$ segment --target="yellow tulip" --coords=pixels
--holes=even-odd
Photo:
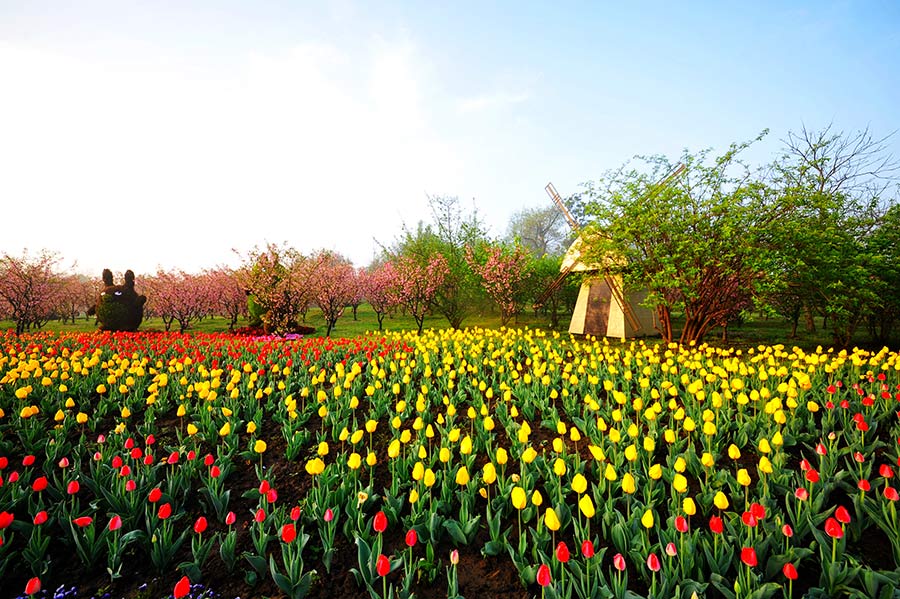
[[[652,512],[650,509],[646,509],[644,513],[641,518],[641,524],[647,529],[651,529],[654,525],[654,517]]]
[[[729,504],[728,498],[724,494],[723,492],[719,491],[714,497],[714,504],[718,509],[723,510],[728,508]]]
[[[529,446],[522,454],[521,458],[524,463],[529,464],[537,457],[537,452],[533,448]]]
[[[704,452],[701,457],[701,461],[702,465],[708,468],[712,468],[715,464],[715,460],[712,455],[712,454],[708,452]]]
[[[685,471],[686,467],[686,461],[681,455],[674,461],[673,468],[676,472],[681,473]]]
[[[449,448],[445,447],[441,447],[439,454],[439,458],[442,463],[447,463],[450,459],[450,452]]]
[[[742,468],[737,471],[736,479],[738,483],[743,486],[747,487],[751,484],[751,480],[747,470]]]
[[[773,472],[773,468],[772,464],[769,459],[765,456],[761,456],[759,462],[758,467],[761,473],[770,474]]]
[[[758,446],[759,451],[764,454],[768,454],[772,451],[769,442],[766,438],[762,438],[759,443]]]
[[[457,471],[455,479],[456,484],[463,486],[468,485],[470,478],[466,466],[462,464]]]
[[[607,464],[605,470],[604,475],[607,481],[614,481],[618,479],[616,472],[614,468],[611,464]]]
[[[548,507],[545,512],[544,517],[544,524],[552,531],[558,531],[561,525],[561,524],[555,511],[552,507]]]
[[[676,473],[673,479],[673,487],[676,492],[682,493],[687,490],[687,479],[681,474]]]
[[[424,473],[423,480],[424,485],[428,488],[432,487],[435,484],[436,478],[434,471],[430,468],[427,468]]]
[[[388,450],[388,457],[393,459],[398,457],[400,452],[400,442],[398,439],[394,439],[389,443]]]
[[[502,447],[497,449],[496,454],[496,460],[499,465],[505,465],[508,460],[508,454],[506,450]]]
[[[682,509],[686,515],[691,516],[696,515],[696,505],[694,501],[691,497],[686,497],[682,502]]]
[[[410,504],[414,504],[418,501],[419,497],[419,492],[415,489],[410,490],[409,499]]]
[[[595,510],[594,505],[589,494],[584,494],[579,501],[579,508],[582,513],[588,518],[592,518],[595,514]]]
[[[531,500],[532,504],[539,507],[543,502],[543,498],[541,494],[537,489],[532,493]]]
[[[628,462],[634,462],[637,458],[637,450],[636,445],[632,444],[625,448],[624,456]]]
[[[366,458],[366,462],[368,466],[373,467],[377,464],[377,456],[375,452],[371,451],[369,451]]]
[[[189,436],[193,436],[194,435],[198,432],[198,428],[195,424],[191,423],[190,422],[187,426],[187,432]]]
[[[251,421],[246,425],[246,430],[248,434],[252,434],[256,432],[257,428],[257,426],[255,422]]]
[[[621,484],[623,492],[630,494],[635,493],[636,489],[635,479],[630,472],[627,472],[623,475]]]
[[[731,459],[736,460],[740,458],[741,454],[740,449],[736,445],[732,443],[728,448],[728,454]]]
[[[585,493],[587,486],[587,482],[585,477],[580,473],[576,473],[572,480],[571,485],[572,490],[579,494]]]
[[[424,467],[423,463],[419,461],[415,463],[412,472],[412,478],[416,481],[421,481],[424,475]]]
[[[347,463],[348,467],[353,470],[358,469],[361,465],[362,460],[361,456],[356,452],[352,452],[348,458]]]
[[[493,484],[496,480],[496,470],[494,464],[491,462],[487,462],[483,467],[482,479],[487,485]]]
[[[566,472],[566,464],[564,460],[560,458],[556,458],[553,468],[554,472],[558,477],[562,477]]]
[[[78,424],[82,424],[86,423],[88,419],[88,415],[82,412],[78,412],[76,416],[76,421]]]
[[[218,433],[219,435],[223,437],[229,435],[231,431],[231,427],[230,422],[225,422],[225,423],[220,429]]]
[[[515,509],[522,510],[527,506],[527,496],[525,490],[519,486],[515,486],[511,492],[511,500],[513,505]]]
[[[589,445],[588,448],[594,459],[598,461],[604,461],[606,458],[605,454],[601,448],[595,445]]]
[[[468,455],[472,453],[472,440],[468,434],[463,439],[460,445],[460,454],[464,455]]]
[[[315,476],[320,474],[324,471],[325,463],[318,457],[311,460],[307,461],[305,465],[305,469],[309,475]]]

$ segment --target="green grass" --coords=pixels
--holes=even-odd
[[[821,320],[817,320],[816,332],[806,332],[801,324],[795,339],[788,339],[789,326],[783,319],[754,317],[737,326],[729,327],[727,341],[722,342],[722,330],[718,328],[711,331],[706,339],[707,343],[747,349],[754,346],[783,344],[789,347],[796,346],[810,350],[820,346],[827,348],[832,345],[830,331],[821,327]],[[350,338],[378,330],[377,318],[369,305],[365,304],[358,308],[357,320],[353,319],[352,310],[346,309],[343,316],[339,319],[331,334],[334,338]],[[64,332],[91,332],[97,330],[94,319],[79,318],[74,324],[52,321],[41,330]],[[228,320],[220,317],[211,317],[192,324],[188,332],[219,333],[228,331]],[[416,325],[412,317],[400,313],[384,318],[384,331],[416,330]],[[463,327],[500,328],[499,314],[483,313],[472,315],[463,322]],[[549,329],[549,318],[528,312],[522,314],[508,326]],[[309,311],[305,324],[317,328],[312,337],[324,336],[326,328],[324,319],[319,310],[314,308]],[[441,315],[431,315],[425,319],[425,328],[446,328],[450,323]],[[158,318],[145,319],[141,327],[141,331],[164,331],[163,321]],[[854,344],[862,347],[875,349],[876,345],[863,330],[854,339]],[[562,316],[558,332],[565,333],[568,329],[568,316]],[[14,329],[15,325],[11,320],[0,321],[0,330]],[[894,349],[900,348],[900,343],[896,339],[888,346]],[[676,332],[681,324],[676,316],[674,323]],[[237,326],[242,327],[248,324],[242,319]],[[171,330],[178,331],[177,322]]]

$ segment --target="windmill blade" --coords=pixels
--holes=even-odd
[[[550,297],[560,286],[564,280],[570,273],[578,262],[574,262],[562,270],[557,277],[541,294],[535,301],[531,307],[536,310],[542,307],[544,304]]]
[[[555,188],[552,183],[548,183],[545,187],[545,190],[559,209],[563,214],[572,230],[576,232],[579,230],[579,226],[577,222],[566,207],[562,199]]]

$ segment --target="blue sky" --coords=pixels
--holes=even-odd
[[[150,272],[158,267],[192,270],[240,261],[235,253],[269,241],[287,242],[305,253],[328,247],[364,265],[407,224],[427,217],[426,194],[458,195],[467,208],[473,201],[496,237],[502,235],[514,211],[550,204],[542,188],[550,180],[564,195],[638,154],[679,155],[682,149],[723,148],[770,128],[771,134],[747,156],[758,165],[772,159],[787,131],[827,126],[851,132],[867,126],[879,137],[900,129],[900,2],[644,2],[622,3],[454,2],[12,2],[0,0],[0,189],[6,225],[0,249],[12,253],[49,247],[86,274],[105,267]],[[894,155],[900,157],[900,133],[889,141]]]

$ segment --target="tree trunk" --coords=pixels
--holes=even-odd
[[[669,308],[666,306],[661,304],[657,306],[657,313],[658,325],[657,329],[660,333],[662,338],[665,343],[671,343],[673,339],[673,335],[671,321],[671,314]]]

